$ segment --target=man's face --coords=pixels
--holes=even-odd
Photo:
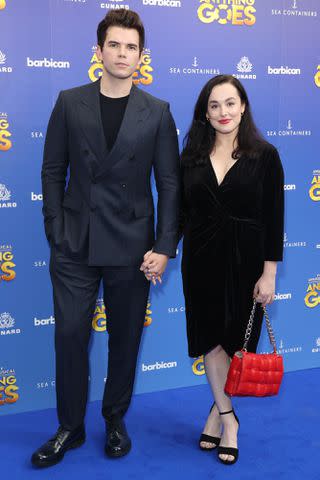
[[[97,57],[103,63],[104,69],[108,74],[115,78],[124,79],[131,77],[139,65],[141,58],[139,47],[139,34],[137,30],[113,26],[108,28],[105,41],[102,50],[99,45],[97,48]]]

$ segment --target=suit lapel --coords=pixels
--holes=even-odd
[[[97,177],[102,177],[121,160],[126,157],[129,158],[134,154],[135,148],[142,124],[146,119],[150,113],[145,97],[139,89],[133,85],[131,89],[126,109],[117,137],[112,149],[100,165],[99,171],[97,173]]]
[[[100,79],[90,85],[87,88],[78,105],[79,111],[79,119],[83,133],[91,149],[96,154],[89,159],[95,171],[98,168],[108,155],[108,150],[106,142],[102,123],[101,114],[99,92],[100,94]]]
[[[83,133],[95,156],[90,159],[91,165],[95,173],[97,179],[102,177],[122,159],[125,157],[130,158],[134,152],[138,136],[140,132],[142,123],[147,119],[150,113],[147,101],[143,93],[134,85],[132,86],[124,116],[115,142],[110,152],[108,150],[105,138],[101,116],[100,101],[99,95],[100,91],[100,79],[88,87],[79,104],[80,120],[82,127]]]

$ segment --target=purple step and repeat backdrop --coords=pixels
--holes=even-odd
[[[230,73],[243,81],[251,99],[256,121],[264,136],[279,149],[286,173],[286,210],[284,263],[279,266],[276,300],[270,309],[280,352],[284,355],[286,372],[320,366],[320,243],[319,214],[320,200],[319,117],[320,107],[319,0],[112,0],[0,0],[0,415],[55,406],[53,341],[54,319],[48,267],[49,251],[44,234],[41,210],[42,204],[40,173],[45,132],[49,116],[59,91],[96,80],[102,72],[95,54],[96,26],[110,8],[130,8],[140,13],[147,29],[147,45],[140,70],[135,75],[135,83],[147,91],[170,102],[181,142],[189,125],[195,100],[204,83],[215,74]],[[180,272],[181,250],[179,246],[177,259],[171,261],[163,286],[152,289],[146,312],[144,336],[137,368],[136,393],[200,384],[205,382],[203,358],[189,359],[187,355],[184,308]],[[90,391],[90,400],[101,399],[106,373],[107,351],[107,306],[98,298],[92,325]],[[259,351],[269,351],[267,335],[263,332]]]

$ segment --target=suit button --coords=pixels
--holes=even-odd
[[[124,188],[126,188],[127,185],[123,183],[123,184],[120,185]]]

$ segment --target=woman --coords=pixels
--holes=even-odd
[[[184,237],[182,267],[183,284],[186,308],[189,354],[192,358],[204,355],[205,371],[215,399],[200,439],[200,449],[211,450],[218,447],[218,457],[225,464],[235,463],[238,458],[237,437],[239,422],[232,408],[231,399],[223,393],[230,362],[230,357],[243,346],[245,332],[254,298],[263,306],[272,303],[274,297],[277,262],[282,260],[283,240],[283,171],[277,150],[260,136],[254,124],[247,95],[241,83],[234,76],[220,75],[209,80],[202,90],[196,104],[192,124],[186,137],[182,157],[183,179],[183,202],[181,228]],[[248,351],[256,351],[262,320],[262,308],[257,308],[252,335],[248,347]]]

